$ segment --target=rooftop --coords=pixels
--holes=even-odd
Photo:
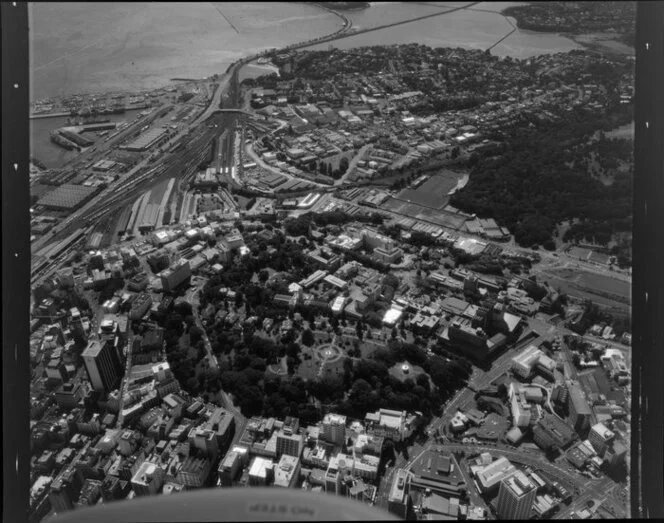
[[[98,187],[72,184],[63,184],[45,195],[38,201],[39,205],[50,207],[55,207],[65,209],[73,209],[90,197],[96,193],[99,189]]]

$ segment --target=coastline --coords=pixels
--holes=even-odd
[[[593,52],[618,56],[635,56],[635,48],[624,41],[624,34],[599,31],[587,32],[576,32],[572,27],[565,26],[559,27],[548,25],[544,23],[536,23],[526,22],[520,12],[519,6],[510,6],[498,11],[505,17],[514,19],[517,28],[521,30],[531,31],[536,33],[555,34],[566,37],[586,49]]]
[[[310,2],[293,2],[317,8],[319,10],[333,14],[342,21],[342,27],[331,32],[315,38],[286,45],[279,48],[263,46],[257,49],[246,49],[242,55],[226,66],[224,70],[209,70],[207,75],[200,78],[186,78],[173,73],[155,83],[152,87],[145,89],[122,89],[131,93],[136,92],[154,91],[166,88],[174,83],[185,82],[204,82],[215,76],[221,76],[230,72],[238,65],[253,65],[264,68],[261,64],[253,64],[254,61],[274,52],[284,52],[320,42],[322,42],[346,32],[352,27],[352,22],[340,12],[319,3]],[[29,114],[29,119],[38,119],[71,116],[68,112],[60,112],[56,113]],[[103,91],[96,90],[80,93],[86,96],[98,94],[103,94]],[[56,95],[48,98],[54,100],[60,100],[70,95]],[[139,109],[142,107],[131,107],[125,109]],[[36,100],[31,100],[32,105]]]

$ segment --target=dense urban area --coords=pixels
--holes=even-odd
[[[627,517],[630,426],[632,160],[633,59],[586,49],[519,60],[477,51],[412,44],[339,50],[274,49],[236,62],[223,74],[201,80],[181,79],[171,87],[147,92],[80,95],[35,102],[31,117],[67,116],[68,125],[52,132],[52,143],[78,153],[63,169],[47,169],[37,157],[31,163],[32,292],[30,354],[31,521],[85,506],[201,488],[272,486],[346,497],[408,519],[598,519]],[[537,30],[603,30],[620,22],[620,33],[627,31],[624,4],[601,14],[588,2],[546,2],[509,9],[520,25]],[[239,68],[251,62],[272,66],[277,73],[240,80]],[[365,8],[362,2],[326,2],[328,9]],[[134,108],[141,112],[122,123],[106,118]]]

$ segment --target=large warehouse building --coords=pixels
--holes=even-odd
[[[74,210],[81,206],[102,189],[98,186],[88,186],[73,184],[63,184],[52,191],[46,194],[38,201],[38,205],[53,209],[62,210]]]
[[[136,139],[125,146],[123,148],[129,151],[136,151],[140,152],[148,150],[153,146],[167,137],[167,131],[162,128],[153,128],[139,135]]]

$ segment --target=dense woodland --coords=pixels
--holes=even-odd
[[[522,127],[508,131],[505,148],[500,156],[475,156],[472,161],[470,180],[466,187],[452,196],[451,204],[467,212],[474,213],[483,218],[493,217],[513,233],[518,244],[525,246],[542,245],[550,241],[559,223],[568,220],[576,223],[568,232],[565,240],[584,240],[600,244],[607,244],[614,233],[632,231],[632,177],[630,172],[616,175],[612,185],[606,185],[588,173],[583,163],[587,155],[589,136],[598,128],[610,129],[629,121],[630,115],[618,112],[612,119],[589,118],[583,111],[575,110],[567,121]],[[605,163],[624,158],[625,146],[616,140],[604,140],[601,144],[591,146],[602,150]]]

